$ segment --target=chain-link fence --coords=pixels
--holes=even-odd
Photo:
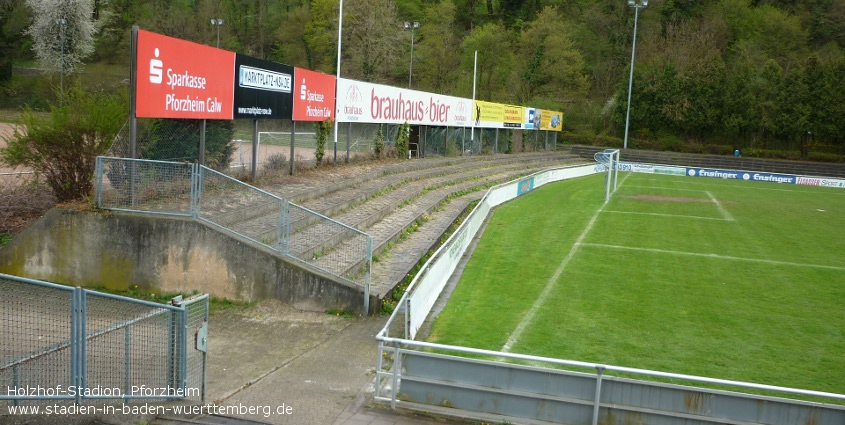
[[[105,156],[143,159],[170,162],[198,162],[215,170],[234,176],[250,176],[255,162],[256,173],[283,171],[291,171],[301,166],[311,167],[316,162],[317,138],[317,123],[285,120],[242,120],[232,121],[210,120],[138,119],[135,148],[130,145],[129,125],[124,126]],[[418,156],[451,156],[555,150],[557,132],[514,129],[415,126],[410,148]],[[337,146],[333,134],[328,134],[324,150],[324,161],[332,161],[336,160],[344,162],[357,156],[371,158],[380,128],[384,139],[385,153],[389,155],[397,139],[400,125],[344,122],[337,125]],[[199,149],[204,135],[204,149]],[[292,166],[291,161],[301,165]]]
[[[370,236],[363,232],[321,215],[306,208],[290,203],[288,211],[290,226],[286,243],[288,256],[310,264],[322,270],[356,283],[366,286],[369,280],[372,252],[372,240]]]
[[[205,346],[195,343],[200,340],[204,345],[207,329],[208,295],[172,305],[158,304],[114,295],[0,274],[0,336],[0,386],[6,390],[0,393],[0,404],[14,405],[63,400],[80,404],[88,400],[107,399],[160,401],[178,399],[205,400]]]
[[[196,164],[191,163],[125,159],[98,157],[95,167],[95,185],[98,205],[108,205],[110,209],[142,211],[152,213],[161,213],[179,215],[190,215],[195,184],[193,180]]]

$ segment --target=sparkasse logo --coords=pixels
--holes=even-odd
[[[155,48],[154,53],[155,58],[150,60],[150,82],[156,84],[161,84],[163,80],[163,62],[159,59],[160,53],[159,48]]]

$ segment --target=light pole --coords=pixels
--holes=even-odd
[[[406,30],[411,29],[411,51],[410,62],[409,79],[409,83],[408,87],[410,90],[412,82],[413,62],[414,35],[414,30],[419,28],[420,26],[419,22],[415,21],[414,22],[404,21],[404,29]]]
[[[224,24],[224,20],[222,19],[211,19],[211,25],[215,27],[216,27],[217,33],[217,40],[216,47],[219,48],[220,40],[220,27]]]
[[[627,150],[628,142],[628,138],[630,114],[630,110],[632,86],[635,52],[637,28],[638,16],[639,9],[647,7],[648,3],[648,0],[628,0],[628,6],[635,8],[635,18],[633,38],[632,49],[632,55],[629,80],[628,95],[626,118],[624,140],[623,148]]]
[[[67,23],[66,19],[61,18],[56,20],[56,24],[59,26],[60,36],[60,91],[62,101],[64,96],[63,87],[64,61],[64,48],[65,42],[64,38],[65,30]]]
[[[339,95],[337,88],[340,79],[341,59],[342,24],[343,0],[339,0],[338,23],[337,55],[336,76],[337,83],[336,86],[336,99]],[[333,132],[334,152],[333,165],[337,167],[337,154],[338,130],[337,109],[334,117]],[[369,298],[365,297],[365,305],[367,305]]]

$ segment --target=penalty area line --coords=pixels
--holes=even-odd
[[[725,219],[729,221],[735,221],[733,217],[730,214],[722,205],[709,191],[705,191],[705,193],[709,196],[713,203],[715,203]]]
[[[591,243],[581,243],[581,246],[594,247],[621,250],[647,252],[683,256],[698,257],[734,261],[759,263],[773,265],[777,265],[806,268],[824,269],[828,270],[845,271],[845,267],[832,266],[815,264],[789,262],[773,260],[748,258],[743,257],[729,256],[712,253],[698,253],[681,251],[667,250],[654,248],[632,247],[616,245]]]
[[[518,342],[522,334],[531,322],[539,309],[548,297],[565,268],[578,251],[583,241],[592,228],[608,202],[604,202],[592,217],[587,226],[577,239],[568,253],[564,258],[546,284],[541,293],[529,310],[508,338],[506,342],[500,351],[505,352],[510,352],[511,348]],[[630,175],[630,173],[623,178],[618,187],[622,186]]]
[[[726,218],[708,217],[701,216],[683,215],[660,213],[632,212],[628,211],[622,211],[608,210],[603,213],[630,214],[637,215],[654,216],[663,217],[692,219],[703,220],[728,221],[734,221]]]

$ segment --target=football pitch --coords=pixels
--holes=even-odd
[[[605,204],[602,174],[546,185],[496,209],[446,307],[434,322],[428,341],[476,348],[845,394],[845,191],[831,188],[646,174],[620,173],[618,190]]]

